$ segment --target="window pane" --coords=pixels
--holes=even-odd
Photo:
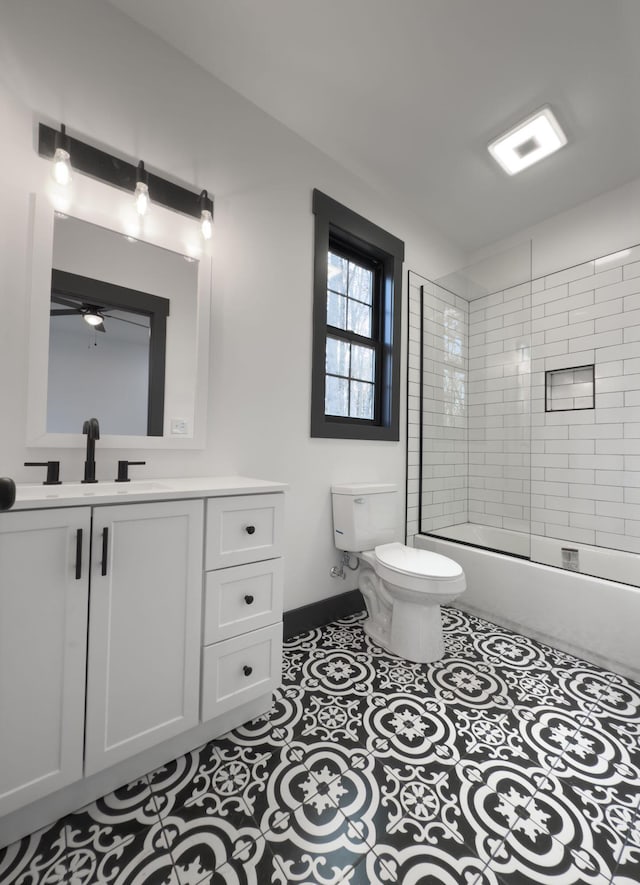
[[[328,292],[327,297],[327,324],[342,329],[346,329],[346,314],[347,298],[341,295]]]
[[[354,344],[352,347],[351,360],[351,377],[370,382],[374,382],[374,356],[376,352],[371,348],[359,346]]]
[[[372,271],[351,262],[349,264],[349,288],[348,295],[353,298],[368,304],[372,304],[372,295],[373,275]]]
[[[373,406],[374,400],[374,385],[363,382],[351,381],[350,417],[373,420],[374,416],[374,410]]]
[[[349,368],[350,344],[335,338],[327,337],[326,344],[326,362],[325,371],[334,375],[349,376]]]
[[[329,251],[328,256],[328,266],[327,270],[328,288],[329,289],[342,294],[347,294],[347,275],[348,261],[345,259]]]
[[[347,329],[365,337],[371,337],[372,333],[372,310],[370,306],[348,299],[348,310]]]
[[[348,417],[348,380],[331,376],[326,376],[325,403],[325,414],[330,415]]]

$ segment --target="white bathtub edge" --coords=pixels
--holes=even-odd
[[[629,585],[586,576],[428,536],[415,536],[414,545],[441,553],[457,561],[464,569],[467,580],[467,591],[457,602],[459,607],[630,678],[640,681],[640,589]]]

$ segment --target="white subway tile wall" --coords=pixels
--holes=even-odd
[[[469,302],[469,387],[468,434],[469,456],[469,522],[528,533],[530,529],[530,499],[531,441],[530,418],[531,330],[531,284],[525,283]],[[544,326],[551,330],[558,324],[555,317]],[[566,292],[566,283],[557,286],[556,291]]]
[[[415,274],[410,274],[409,395],[408,424],[408,541],[418,532],[420,404],[420,371],[423,378],[422,531],[436,530],[466,521],[635,553],[640,552],[640,247],[633,247],[608,260],[599,259],[467,302]],[[545,372],[558,372],[555,407],[568,410],[545,412]],[[589,394],[586,373],[579,368],[595,364],[595,409],[582,409]],[[424,286],[424,352],[420,354],[420,286]],[[561,394],[563,379],[569,389],[564,405]]]
[[[612,260],[600,259],[543,278],[533,287],[532,302],[532,532],[539,535],[630,552],[640,552],[640,539],[637,527],[640,480],[640,438],[636,429],[640,405],[640,304],[639,247],[612,256]],[[544,412],[545,371],[568,370],[595,363],[595,410]],[[536,345],[543,334],[545,347],[551,342],[565,349],[553,354]],[[579,406],[580,374],[574,373],[574,403]],[[557,293],[566,284],[567,294]],[[549,326],[552,317],[561,321]]]
[[[409,297],[410,319],[408,385],[408,443],[407,536],[409,543],[419,530],[418,521],[420,439],[420,365],[422,369],[423,436],[422,467],[422,532],[468,522],[467,498],[468,494],[467,391],[468,301],[414,274],[410,274]],[[422,294],[423,329],[422,334],[423,351],[420,355],[420,314],[421,290]]]

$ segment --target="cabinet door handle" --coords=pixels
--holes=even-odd
[[[245,602],[247,605],[251,605],[254,601],[254,596],[252,595],[245,595],[244,598]]]
[[[245,677],[249,677],[252,673],[253,672],[253,668],[252,667],[248,665],[244,665],[243,668],[243,672]]]
[[[76,552],[75,575],[75,580],[80,580],[82,576],[82,556],[83,534],[83,529],[77,529],[76,536]]]
[[[102,533],[102,554],[101,573],[102,577],[107,575],[107,568],[108,546],[108,536],[109,532],[108,527],[104,527]]]
[[[255,526],[253,525],[248,525],[244,527],[247,534],[251,535],[255,533]]]

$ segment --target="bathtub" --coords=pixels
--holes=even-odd
[[[456,603],[459,607],[634,679],[640,680],[640,589],[637,585],[640,581],[640,556],[514,532],[471,524],[463,524],[432,534],[414,536],[414,545],[452,558],[463,567],[467,580],[467,590]],[[620,580],[581,574],[553,566],[562,561],[561,547],[578,549],[582,567],[607,569]],[[531,547],[532,559],[542,557],[552,565],[524,559]],[[496,552],[496,549],[509,549],[512,555]],[[601,563],[595,563],[595,553],[601,553]],[[481,543],[492,550],[470,546]],[[622,583],[621,577],[632,578],[632,582]]]

